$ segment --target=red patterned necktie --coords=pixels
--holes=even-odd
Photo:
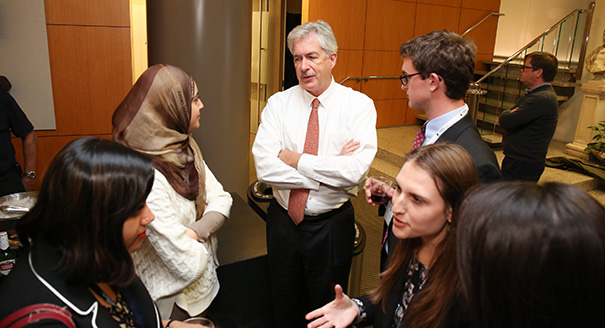
[[[319,128],[318,113],[319,100],[315,98],[312,103],[312,110],[309,119],[303,153],[314,155],[317,155],[318,151]],[[290,193],[288,205],[288,214],[296,225],[300,224],[304,217],[304,212],[309,193],[309,189],[292,189]]]
[[[421,128],[417,133],[412,146],[412,150],[414,150],[420,147],[425,139],[426,123],[427,125],[426,121]]]

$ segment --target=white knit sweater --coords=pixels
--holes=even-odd
[[[197,242],[186,235],[186,228],[195,221],[196,213],[195,202],[184,198],[173,189],[163,174],[156,170],[153,188],[147,199],[147,204],[156,217],[148,226],[147,235],[139,250],[132,254],[137,273],[145,285],[153,299],[157,301],[163,318],[167,318],[175,302],[192,316],[199,314],[207,308],[218,292],[219,286],[216,271],[218,264],[216,257],[217,240],[214,234],[204,243]],[[232,202],[230,194],[225,191],[204,162],[206,177],[207,206],[205,212],[216,211],[228,218]]]

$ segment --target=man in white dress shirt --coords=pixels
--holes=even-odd
[[[376,111],[372,100],[363,94],[335,83],[330,73],[337,60],[337,42],[330,26],[321,20],[298,26],[288,35],[288,48],[293,55],[297,77],[300,84],[270,97],[261,117],[261,121],[252,150],[259,180],[272,186],[274,198],[268,209],[267,228],[267,243],[272,289],[275,325],[282,327],[305,327],[304,314],[331,301],[334,296],[334,285],[339,284],[346,289],[352,257],[354,238],[354,212],[349,198],[356,195],[358,185],[363,181],[377,150],[376,125]]]

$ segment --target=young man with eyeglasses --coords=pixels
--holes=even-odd
[[[520,81],[527,86],[526,94],[519,99],[512,109],[504,111],[500,116],[499,123],[502,128],[506,130],[502,143],[503,151],[505,156],[502,163],[502,173],[505,180],[539,181],[545,167],[545,160],[548,148],[555,131],[558,119],[558,103],[557,96],[551,84],[557,72],[558,60],[554,55],[543,52],[533,52],[526,56],[523,64],[520,68]]]
[[[480,183],[487,183],[502,179],[496,155],[482,139],[469,113],[469,109],[464,99],[474,73],[476,50],[474,43],[451,31],[441,30],[416,37],[401,45],[400,54],[403,58],[401,87],[407,94],[410,108],[424,111],[428,117],[428,121],[423,125],[416,138],[414,147],[443,142],[458,144],[468,151],[477,166]],[[381,257],[381,266],[384,270],[388,251],[393,250],[398,241],[391,232],[392,214],[388,205],[384,216],[388,229]]]

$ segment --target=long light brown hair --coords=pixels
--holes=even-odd
[[[455,232],[457,218],[452,216],[452,221],[445,237],[438,245],[434,254],[434,264],[430,267],[428,275],[422,289],[414,296],[410,305],[406,310],[403,323],[404,327],[420,327],[424,328],[439,327],[445,318],[448,312],[460,290],[460,280],[456,269]],[[441,143],[422,147],[413,151],[406,156],[406,163],[412,163],[432,176],[439,192],[445,203],[447,208],[451,208],[454,214],[466,191],[473,186],[478,184],[478,176],[476,166],[471,156],[460,145]],[[378,286],[372,293],[372,301],[376,303],[382,303],[383,312],[390,294],[401,277],[407,274],[408,265],[411,259],[415,257],[421,246],[421,237],[400,240],[394,251],[388,265],[388,269],[381,275],[381,280]]]

